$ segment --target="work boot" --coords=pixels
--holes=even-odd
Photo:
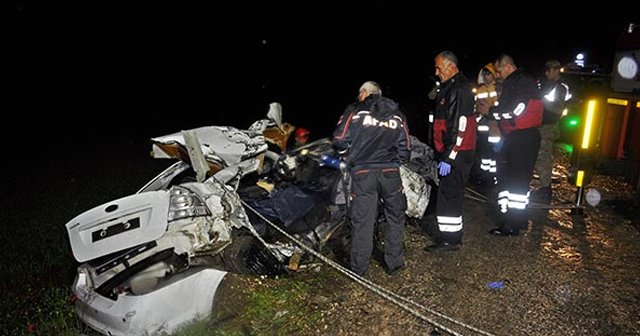
[[[436,244],[427,246],[424,250],[428,252],[438,252],[451,251],[455,251],[459,250],[461,243],[460,243],[441,242]]]
[[[388,275],[395,275],[397,274],[404,269],[405,266],[404,263],[399,266],[392,268],[391,268],[387,266],[384,267],[385,271]]]
[[[504,237],[511,236],[517,236],[520,234],[520,230],[518,229],[511,230],[502,228],[493,228],[495,229],[491,229],[488,233],[495,236],[500,236]]]

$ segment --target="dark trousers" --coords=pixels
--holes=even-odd
[[[462,220],[465,189],[474,158],[474,151],[461,151],[457,153],[456,162],[452,167],[451,172],[446,176],[440,176],[437,196],[436,211],[437,221],[440,234],[438,238],[440,241],[455,244],[461,243],[463,234],[462,230],[463,224]]]
[[[478,132],[476,152],[474,165],[477,166],[476,174],[480,175],[479,179],[483,187],[490,187],[494,186],[497,179],[496,169],[497,170],[496,162],[497,154],[493,148],[493,143],[488,142],[488,134]]]
[[[368,267],[373,249],[373,239],[379,199],[382,199],[387,226],[385,232],[384,257],[387,267],[391,269],[403,266],[403,250],[402,245],[405,220],[405,213],[407,205],[398,168],[375,169],[360,169],[351,172],[352,184],[351,222],[352,226],[352,239],[350,265],[351,270],[358,274],[364,274]]]
[[[517,130],[510,133],[503,138],[505,142],[500,152],[500,157],[498,161],[498,204],[500,212],[499,227],[508,230],[517,230],[526,229],[528,225],[528,212],[527,205],[529,202],[529,187],[538,153],[540,145],[540,135],[537,128],[528,128],[530,129]]]

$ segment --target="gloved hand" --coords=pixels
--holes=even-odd
[[[503,141],[501,140],[492,145],[493,151],[497,153],[501,150],[503,143]]]
[[[442,161],[439,164],[439,174],[442,176],[446,176],[450,173],[451,169],[451,165],[446,162]]]

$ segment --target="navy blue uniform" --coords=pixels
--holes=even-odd
[[[376,94],[371,94],[362,101],[349,105],[340,119],[333,138],[334,147],[342,152],[346,152],[346,160],[350,170],[352,181],[351,198],[351,212],[352,236],[350,267],[353,272],[362,275],[366,272],[373,249],[373,237],[379,199],[383,200],[384,210],[387,226],[385,233],[384,256],[387,269],[396,269],[404,266],[402,244],[405,219],[406,203],[399,171],[399,165],[409,160],[411,147],[406,118],[394,101]]]

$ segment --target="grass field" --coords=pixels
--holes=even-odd
[[[82,329],[73,311],[73,299],[71,289],[77,264],[71,252],[65,227],[66,222],[84,211],[108,201],[133,193],[149,179],[155,175],[170,162],[152,159],[148,154],[151,143],[141,140],[129,142],[122,141],[105,145],[96,141],[67,147],[53,143],[31,156],[27,153],[17,153],[10,161],[1,182],[0,210],[2,234],[0,240],[1,261],[0,268],[0,289],[3,294],[0,299],[0,333],[10,335],[36,334],[41,335],[78,335]]]

